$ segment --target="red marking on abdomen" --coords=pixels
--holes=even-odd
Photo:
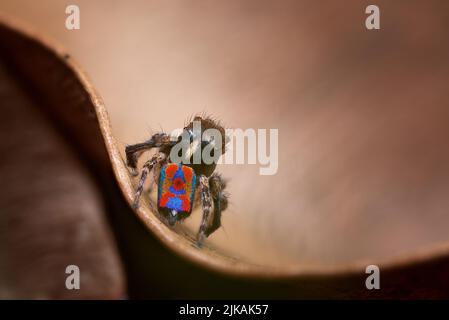
[[[174,176],[178,169],[178,165],[174,163],[168,164],[165,170],[166,174],[166,178],[172,178]]]
[[[173,193],[167,191],[167,192],[164,193],[161,198],[160,202],[160,206],[162,207],[166,207],[169,199],[175,196]]]

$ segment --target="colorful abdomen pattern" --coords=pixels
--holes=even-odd
[[[193,203],[196,184],[196,176],[192,168],[181,164],[170,163],[164,166],[161,171],[158,192],[158,206],[160,209],[175,210],[179,213],[190,214],[192,210]]]

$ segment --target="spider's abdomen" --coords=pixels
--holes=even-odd
[[[164,211],[170,211],[175,210],[181,214],[187,215],[191,213],[194,200],[194,196],[196,184],[196,176],[194,170],[187,166],[181,164],[169,163],[162,168],[160,175],[158,190],[158,207]]]

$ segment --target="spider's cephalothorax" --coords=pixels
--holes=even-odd
[[[225,151],[226,140],[225,131],[219,123],[208,117],[196,116],[183,130],[176,140],[164,133],[156,133],[147,142],[126,146],[127,165],[136,172],[138,158],[143,152],[152,148],[159,148],[157,153],[143,165],[141,176],[134,200],[134,207],[138,207],[145,181],[150,171],[153,170],[158,184],[158,196],[157,205],[159,211],[172,227],[177,222],[189,216],[197,200],[201,200],[203,215],[198,235],[198,245],[202,244],[203,240],[221,226],[221,213],[227,208],[228,196],[225,191],[226,183],[219,173],[214,173],[216,161]],[[200,194],[200,199],[195,199],[196,193]]]

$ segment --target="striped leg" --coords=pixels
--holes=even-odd
[[[205,175],[201,175],[199,180],[201,189],[201,197],[203,213],[202,219],[198,235],[197,244],[200,248],[203,242],[207,235],[207,231],[211,222],[211,212],[212,202],[209,185],[209,179]]]
[[[217,173],[213,173],[209,178],[209,182],[211,195],[213,200],[214,208],[213,213],[213,217],[210,225],[206,231],[206,236],[208,236],[214,232],[221,227],[221,220],[222,212],[226,210],[228,206],[228,202],[229,194],[225,190],[227,184],[225,179],[222,178],[221,174]]]
[[[157,148],[165,146],[171,146],[176,142],[172,142],[167,134],[163,133],[155,133],[151,138],[151,139],[145,142],[126,146],[125,150],[127,161],[127,165],[135,172],[137,166],[137,162],[138,158],[143,152],[152,148]]]
[[[158,162],[165,160],[165,156],[163,154],[159,154],[159,155],[154,156],[148,161],[143,165],[143,167],[137,190],[136,191],[133,204],[133,208],[137,209],[139,206],[140,199],[142,194],[145,182],[149,173]]]

